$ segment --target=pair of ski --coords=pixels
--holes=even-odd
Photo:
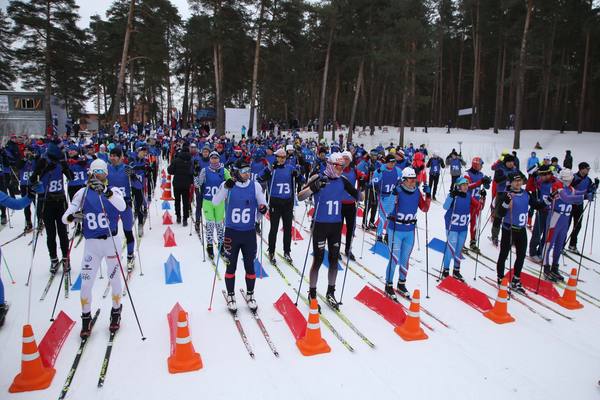
[[[70,387],[89,339],[91,336],[82,338],[71,367],[68,374],[64,385],[59,396],[59,400],[61,400],[65,398]],[[115,335],[116,337],[116,331],[110,333],[110,334],[101,368],[98,383],[98,387],[103,387],[112,351]],[[91,322],[91,327],[92,331],[100,313],[100,308],[98,308],[95,313]]]
[[[33,229],[29,229],[31,230],[25,230],[12,239],[9,240],[1,244],[0,247],[3,247],[9,244],[14,242],[22,237],[26,236],[29,233],[33,231]]]
[[[255,355],[251,345],[242,324],[237,311],[228,310],[232,317],[242,340],[250,357],[254,359]],[[279,354],[263,322],[258,313],[258,310],[253,310],[249,308],[251,313],[259,328],[268,345],[275,356],[279,358]],[[248,305],[248,303],[244,289],[240,289],[242,296]],[[227,295],[225,290],[221,290],[226,301]]]
[[[41,301],[45,300],[46,297],[58,272],[63,266],[63,261],[61,260],[57,266],[56,272],[50,272],[50,275],[42,293],[40,300]],[[65,298],[67,299],[69,298],[70,284],[70,272],[66,274],[63,270],[61,280],[61,284],[64,280]]]

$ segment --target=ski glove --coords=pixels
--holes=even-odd
[[[33,200],[36,198],[36,195],[45,193],[44,192],[44,186],[42,182],[36,182],[36,183],[28,187],[28,197]]]
[[[104,183],[98,179],[93,177],[88,180],[88,186],[93,190],[100,194],[104,192],[106,187]]]
[[[262,204],[263,205],[260,205],[258,209],[260,213],[264,215],[264,213],[265,215],[268,209],[266,205]]]
[[[430,195],[431,193],[431,189],[428,184],[424,183],[426,184],[423,184],[423,191],[426,195]]]
[[[460,190],[456,188],[452,188],[450,192],[450,196],[454,198],[458,197],[460,193]]]
[[[482,179],[482,184],[485,189],[489,189],[491,181],[491,178],[488,176],[484,176]]]
[[[84,217],[83,212],[81,211],[76,211],[76,212],[67,216],[67,221],[72,222],[76,222],[76,224],[77,224],[81,223]]]
[[[224,186],[228,189],[230,189],[234,187],[235,183],[236,182],[232,179],[230,178],[225,181],[225,185]]]
[[[124,168],[124,171],[127,176],[130,177],[133,175],[134,175],[134,173],[133,169],[130,165],[126,164]]]
[[[309,186],[312,193],[317,193],[321,188],[325,187],[328,182],[328,181],[327,177],[323,176],[318,179],[314,180]]]
[[[502,204],[504,208],[509,208],[510,204],[512,200],[512,198],[510,194],[506,194],[506,195],[505,199],[504,199]]]
[[[479,192],[481,197],[484,198],[486,197],[487,193],[485,189],[486,188],[484,188],[479,191],[481,192]]]

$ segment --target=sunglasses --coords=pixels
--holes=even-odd
[[[96,174],[106,174],[106,171],[102,169],[95,169],[91,171],[93,172],[91,173]]]
[[[288,158],[284,155],[277,155],[276,158]]]
[[[239,170],[239,173],[242,174],[249,174],[251,171],[252,170],[248,167],[244,168],[243,168]]]

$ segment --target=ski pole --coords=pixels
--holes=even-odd
[[[580,254],[579,262],[578,263],[577,278],[576,282],[580,281],[579,280],[579,275],[582,263],[583,255],[583,248],[584,250],[586,240],[588,227],[590,216],[591,207],[588,207],[588,214],[586,220],[586,224],[584,233],[584,237],[582,245],[582,250]],[[589,201],[588,204],[589,206]]]
[[[444,267],[444,260],[446,256],[446,250],[448,249],[449,245],[449,238],[448,238],[450,231],[451,226],[448,226],[448,229],[444,232],[446,232],[446,241],[445,243],[443,255],[440,267],[440,270],[437,281],[438,282],[440,281],[443,273]],[[456,203],[456,198],[452,198],[452,208],[450,220],[450,225],[452,221],[452,215],[454,214]],[[450,246],[451,253],[453,253],[452,256],[454,259],[454,254]]]
[[[143,333],[143,332],[132,297],[126,277],[122,266],[121,259],[114,237],[111,230],[110,226],[108,226],[107,229],[113,245],[118,264],[125,286],[134,314],[141,335],[141,339],[144,341],[146,338]],[[108,215],[105,209],[103,198],[103,194],[99,194],[99,200],[103,213],[108,222]]]
[[[208,311],[212,311],[212,305],[214,294],[214,289],[215,289],[217,273],[218,269],[219,261],[221,257],[222,247],[225,239],[223,239],[219,246],[219,250],[217,256],[217,262],[216,262],[214,271],[212,287],[211,291],[211,295],[209,304]],[[226,201],[224,209],[225,209],[224,215],[227,215],[227,207],[229,203],[229,198],[231,193],[230,189],[228,192]],[[217,236],[218,234],[218,228],[217,230]]]
[[[549,215],[546,218],[545,234],[543,235],[544,243],[542,253],[542,260],[540,264],[540,271],[538,277],[538,282],[536,290],[536,294],[540,293],[539,292],[539,288],[541,283],[541,278],[544,265],[546,262],[546,257],[550,257],[548,255],[550,239],[549,237],[550,227],[552,223],[552,218],[554,213],[555,199],[552,199],[552,201]],[[541,209],[538,214],[541,215],[542,211]]]
[[[1,247],[0,249],[0,255],[2,258],[7,271],[9,276],[11,280],[11,284],[15,284],[16,282],[14,279],[12,274],[7,263],[6,258],[2,255],[1,251]]]
[[[363,213],[362,221],[361,221],[363,229],[361,230],[363,231],[361,247],[361,253],[359,258],[362,260],[363,259],[364,251],[364,246],[366,237],[366,233],[367,227],[364,221],[367,217],[369,203],[371,195],[371,194],[370,190],[366,189],[365,188],[365,193],[366,197],[365,202]]]
[[[479,259],[480,249],[479,251],[481,233],[482,229],[481,228],[481,214],[483,210],[485,202],[485,197],[482,197],[483,203],[484,204],[480,203],[480,209],[477,215],[477,247],[478,251],[476,252],[475,267],[475,271],[473,280],[476,281],[478,265],[479,263]]]
[[[28,294],[27,317],[27,325],[30,321],[31,307],[31,300],[32,290],[33,284],[30,285],[30,281],[33,267],[34,263],[34,259],[35,253],[37,246],[39,234],[39,229],[36,229],[33,240],[32,245],[32,251],[29,271],[28,274],[28,278],[26,284],[28,286]],[[34,216],[34,226],[36,226],[38,217],[37,212]],[[42,216],[45,204],[45,199],[42,208]],[[45,197],[46,198],[48,192],[48,188],[46,188]],[[37,200],[38,194],[35,195]]]
[[[591,238],[590,249],[590,253],[588,254],[592,255],[592,250],[594,246],[594,238],[596,214],[596,204],[597,202],[595,198],[597,194],[597,189],[596,192],[594,194],[594,203],[593,212],[592,227]]]
[[[354,223],[352,231],[350,236],[349,239],[347,234],[347,240],[349,240],[348,246],[349,250],[348,254],[346,254],[346,268],[345,268],[343,281],[339,304],[343,304],[342,301],[346,280],[347,274],[349,267],[349,263],[350,259],[349,255],[352,253],[351,250],[353,240],[356,228],[357,223],[358,203],[359,202],[355,202],[355,208],[356,206],[354,217]]]
[[[204,244],[204,230],[202,214],[202,206],[199,213],[199,222],[201,233],[201,238],[200,236],[202,249],[203,257],[203,262],[206,262],[206,252]]]
[[[428,237],[428,212],[429,211],[425,212],[425,236],[426,244],[425,242],[426,262],[426,298],[429,299],[429,251],[428,242],[429,244]]]
[[[298,289],[296,293],[297,293],[295,304],[297,307],[301,288],[304,277],[309,252],[311,244],[313,238],[314,230],[316,222],[316,218],[318,214],[319,203],[316,203],[315,208],[315,212],[313,215],[313,219],[311,223],[311,227],[308,244],[307,248],[303,267]],[[330,266],[330,268],[334,268],[334,266]]]

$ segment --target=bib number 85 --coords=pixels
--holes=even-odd
[[[240,223],[240,222],[245,224],[250,222],[250,217],[251,217],[249,208],[242,209],[238,208],[234,208],[232,211],[231,219],[233,223]]]

